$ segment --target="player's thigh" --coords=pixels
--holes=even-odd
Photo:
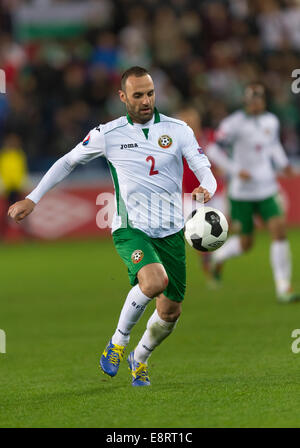
[[[246,237],[253,234],[254,228],[254,206],[253,202],[249,201],[242,201],[230,199],[230,208],[231,226],[232,230],[246,236],[245,239],[247,239]]]
[[[284,239],[286,235],[285,217],[277,196],[278,195],[273,196],[268,198],[264,200],[259,202],[259,213],[260,215],[266,223],[267,227],[270,232],[272,239]]]
[[[135,285],[138,281],[137,275],[140,270],[144,267],[151,264],[161,264],[161,261],[151,242],[151,240],[144,232],[128,227],[126,228],[121,228],[113,232],[113,242],[118,253],[127,267],[129,278],[131,285]]]
[[[179,317],[180,316],[182,307],[181,306],[181,302],[174,302],[176,301],[170,299],[166,296],[164,294],[160,294],[156,299],[156,307],[158,314],[160,318],[168,322],[172,322],[176,321]]]
[[[168,284],[168,277],[166,271],[164,267],[161,263],[151,263],[146,265],[145,265],[138,271],[137,276],[140,287],[144,294],[149,297],[153,297],[155,295],[164,291]]]
[[[172,235],[162,238],[157,238],[152,241],[165,269],[168,277],[168,284],[166,288],[163,292],[166,297],[171,300],[179,303],[183,301],[186,287],[186,268],[185,245],[183,230]]]

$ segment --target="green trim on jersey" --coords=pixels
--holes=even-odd
[[[133,122],[129,114],[128,115],[128,111],[126,115],[127,117],[128,123],[132,125],[133,125]]]
[[[127,267],[130,282],[132,286],[138,283],[137,274],[140,269],[147,264],[156,263],[161,263],[164,267],[168,276],[169,282],[163,294],[171,300],[177,302],[181,302],[184,298],[186,283],[186,274],[185,243],[183,230],[163,238],[151,238],[146,234],[140,230],[129,226],[126,228],[121,228],[114,231],[112,235],[114,244],[118,253]]]
[[[109,166],[111,173],[115,189],[115,193],[117,206],[117,215],[122,217],[121,218],[121,226],[123,226],[123,216],[126,217],[126,222],[128,225],[128,216],[126,207],[124,202],[121,196],[120,191],[119,183],[116,169],[110,161],[108,161]]]
[[[234,226],[235,222],[238,225],[240,233],[245,235],[252,234],[254,230],[254,216],[256,215],[260,216],[266,223],[270,219],[277,216],[282,216],[283,212],[278,199],[278,194],[270,197],[263,200],[251,201],[246,201],[234,200],[230,198],[231,214],[231,218]]]
[[[162,120],[160,120],[160,115],[157,109],[155,107],[154,109],[154,124],[158,123]]]
[[[142,129],[142,130],[144,134],[146,139],[148,140],[149,128],[146,128]]]
[[[115,168],[109,160],[108,162],[113,180],[114,185],[115,189],[116,198],[117,206],[117,213],[119,216],[119,202],[120,192],[118,179],[116,170]]]

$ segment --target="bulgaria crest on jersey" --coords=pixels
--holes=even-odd
[[[142,250],[136,250],[132,253],[131,258],[132,262],[135,264],[139,263],[142,260],[144,256],[144,254]]]
[[[172,144],[172,138],[170,136],[166,135],[163,135],[158,139],[158,143],[161,148],[169,148]]]

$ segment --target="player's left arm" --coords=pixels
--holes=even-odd
[[[193,171],[199,181],[200,185],[192,191],[192,198],[205,203],[211,199],[215,192],[217,187],[217,182],[210,168],[211,165],[203,150],[199,145],[191,128],[187,124],[184,128],[185,131],[182,136],[182,154],[186,159],[190,169]]]

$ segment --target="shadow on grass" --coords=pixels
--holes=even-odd
[[[3,409],[13,408],[21,405],[27,408],[31,405],[35,406],[39,404],[43,404],[59,400],[59,402],[70,399],[96,396],[97,395],[102,396],[122,391],[128,388],[128,385],[115,384],[111,384],[109,379],[107,380],[102,380],[104,384],[92,387],[80,388],[80,390],[72,389],[67,391],[45,392],[40,392],[32,390],[30,391],[26,391],[19,395],[18,399],[12,399],[9,397],[0,397],[0,410]]]

